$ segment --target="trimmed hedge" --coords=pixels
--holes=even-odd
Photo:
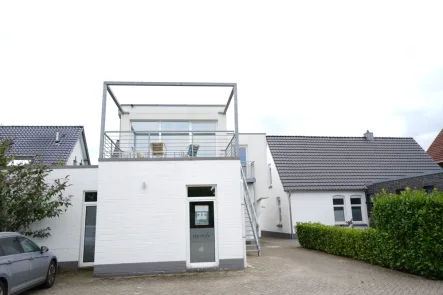
[[[332,254],[363,260],[394,269],[421,275],[431,278],[443,279],[443,192],[434,192],[431,196],[422,191],[412,191],[408,189],[400,195],[388,194],[384,192],[378,195],[373,209],[374,219],[377,228],[361,229],[328,226],[317,223],[297,223],[296,228],[299,241],[302,247],[326,252]]]

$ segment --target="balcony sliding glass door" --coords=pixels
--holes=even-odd
[[[132,130],[134,134],[134,148],[136,152],[146,153],[150,154],[151,143],[162,143],[164,150],[163,157],[181,157],[185,156],[208,157],[216,156],[216,121],[136,121],[132,123]]]

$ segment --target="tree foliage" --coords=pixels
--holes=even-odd
[[[0,144],[0,232],[4,231],[19,232],[25,235],[40,238],[50,236],[51,227],[40,227],[38,222],[44,219],[59,217],[62,213],[66,212],[71,203],[71,196],[64,196],[63,194],[68,185],[68,176],[48,182],[48,176],[52,170],[46,165],[37,160],[26,163],[14,165],[7,165],[15,158],[7,153],[12,143],[12,140],[3,140]]]

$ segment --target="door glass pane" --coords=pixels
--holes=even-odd
[[[192,123],[192,130],[195,131],[216,131],[216,122],[199,122],[195,121],[193,122]]]
[[[94,262],[95,246],[96,224],[96,212],[97,206],[87,206],[86,209],[84,237],[84,245],[83,258],[83,262]]]
[[[198,145],[198,149],[197,154],[193,156],[202,157],[215,157],[216,155],[216,146],[217,146],[215,134],[207,133],[194,133],[193,136],[193,141],[194,145]]]
[[[335,220],[336,222],[345,221],[344,210],[344,208],[342,207],[334,207],[334,214]]]
[[[161,133],[161,140],[164,144],[165,151],[166,157],[173,157],[171,158],[183,157],[187,154],[190,143],[190,139],[189,132],[183,133]]]
[[[189,203],[190,221],[190,262],[192,263],[215,262],[215,243],[214,220],[214,211],[213,202],[209,201],[207,202],[193,202]]]
[[[189,122],[185,121],[183,122],[162,122],[161,125],[161,131],[189,131]]]
[[[159,131],[160,122],[132,122],[131,125],[133,130],[136,131]]]
[[[18,254],[23,253],[23,250],[17,238],[2,238],[4,239],[0,239],[0,246],[5,256]]]
[[[147,133],[141,132],[143,133],[136,134],[135,137],[135,152],[149,152],[151,142],[152,143],[160,142],[159,141],[159,133]]]
[[[353,221],[362,221],[362,216],[361,207],[352,207],[352,215]]]

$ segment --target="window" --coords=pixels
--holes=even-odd
[[[175,156],[177,152],[184,152],[191,143],[199,146],[198,152],[196,156],[203,157],[216,157],[216,135],[217,121],[136,121],[131,123],[134,134],[134,146],[137,151],[148,151],[150,148],[150,143],[163,142],[166,148],[166,156]],[[198,131],[196,132],[191,135],[191,131]]]
[[[342,196],[334,196],[333,199],[333,206],[335,222],[344,222],[345,220],[345,214],[344,197]]]
[[[277,197],[277,202],[279,213],[279,224],[276,226],[281,227],[282,227],[282,217],[281,202],[281,198],[279,197]]]
[[[26,238],[20,237],[19,240],[22,247],[25,253],[26,252],[40,252],[41,250],[35,243],[30,240]]]
[[[97,192],[85,192],[85,202],[97,202]]]
[[[431,186],[424,186],[424,190],[429,194],[432,194],[434,190],[434,186],[430,185]]]
[[[361,200],[361,196],[351,196],[350,203],[351,201],[352,220],[355,221],[363,221],[362,216]]]
[[[23,250],[17,238],[16,237],[12,237],[10,238],[6,238],[0,239],[0,246],[5,256],[19,254],[23,253]]]
[[[272,188],[272,177],[271,164],[268,164],[269,181],[269,188]]]
[[[215,193],[216,187],[214,186],[188,186],[187,189],[188,193],[188,197],[215,197]]]
[[[244,146],[240,146],[239,149],[239,156],[241,163],[241,165],[243,169],[243,171],[246,177],[248,177],[247,164],[247,148]]]

